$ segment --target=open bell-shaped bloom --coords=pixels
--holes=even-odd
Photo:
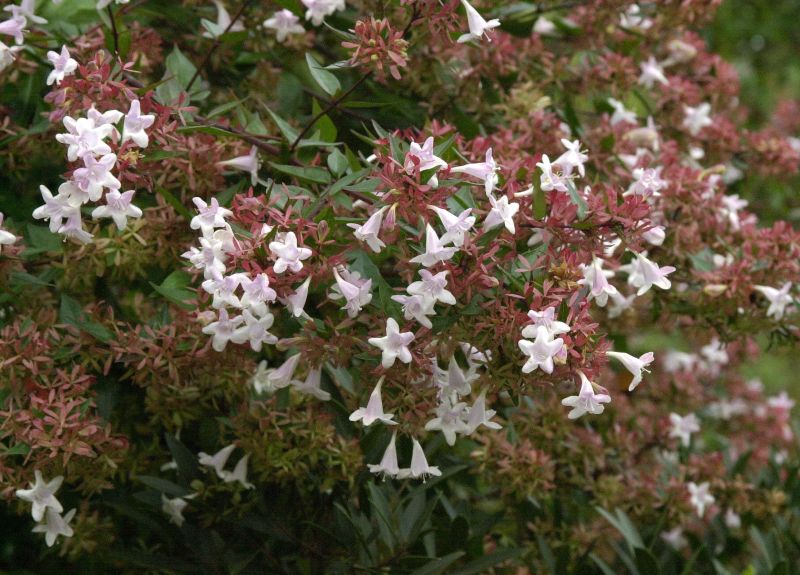
[[[455,298],[451,292],[446,289],[447,285],[447,270],[434,274],[425,269],[421,269],[419,273],[421,277],[421,281],[412,282],[407,289],[409,294],[422,296],[433,302],[440,302],[447,305],[454,305],[457,303]]]
[[[445,247],[436,232],[430,224],[426,225],[426,241],[425,252],[410,259],[410,263],[418,263],[426,267],[430,267],[439,262],[450,260],[459,249],[454,247]]]
[[[63,510],[61,503],[56,499],[55,494],[62,484],[64,477],[58,476],[47,482],[43,478],[42,474],[40,470],[34,470],[35,483],[28,489],[19,489],[15,491],[15,496],[32,504],[32,509],[31,511],[34,521],[41,521],[46,510],[50,509],[60,514]]]
[[[695,414],[691,413],[685,416],[681,416],[676,413],[671,413],[669,417],[671,426],[669,434],[670,437],[677,438],[684,447],[690,446],[691,435],[700,431],[699,421]]]
[[[52,508],[48,508],[46,512],[44,523],[41,523],[33,527],[32,532],[45,534],[45,541],[48,547],[52,547],[59,536],[68,537],[72,537],[74,533],[73,529],[69,524],[76,514],[76,509],[72,509],[63,516]]]
[[[121,182],[110,172],[116,166],[117,156],[114,154],[107,154],[99,158],[95,158],[93,154],[88,153],[83,156],[84,166],[73,171],[73,181],[82,192],[86,193],[91,201],[98,201],[102,195],[104,189],[117,190],[121,187]]]
[[[284,235],[282,240],[277,239],[269,243],[269,250],[276,258],[273,269],[276,274],[280,274],[284,272],[288,269],[293,272],[299,272],[303,267],[302,260],[309,258],[312,254],[312,250],[302,247],[298,247],[296,234],[290,231]]]
[[[628,283],[638,289],[637,296],[641,296],[655,286],[665,290],[671,288],[671,282],[666,276],[674,272],[676,268],[669,266],[660,266],[647,258],[642,254],[637,254],[636,259],[626,266],[620,268],[628,271]]]
[[[410,332],[400,332],[398,323],[392,318],[388,318],[386,325],[386,336],[369,338],[368,342],[382,350],[382,366],[387,369],[394,364],[396,359],[400,359],[402,363],[411,363],[412,357],[408,346],[415,338],[414,334]]]
[[[27,19],[22,14],[15,14],[10,19],[0,22],[0,33],[14,37],[15,43],[21,46],[24,42],[24,37],[23,32],[25,31],[27,24]]]
[[[442,432],[448,445],[453,446],[455,443],[457,434],[466,434],[467,430],[467,426],[464,420],[466,409],[466,403],[460,402],[454,402],[445,396],[436,409],[436,417],[427,422],[425,426],[425,430],[438,430]]]
[[[500,26],[500,19],[492,19],[487,21],[465,0],[460,0],[465,9],[467,14],[469,33],[464,34],[458,38],[457,43],[464,43],[473,40],[479,40],[485,36],[488,41],[492,41],[487,32],[492,29]]]
[[[415,142],[411,142],[409,150],[405,157],[404,170],[409,174],[413,173],[416,167],[421,172],[436,168],[446,168],[448,165],[446,161],[434,154],[434,137],[428,137],[421,146]]]
[[[371,289],[372,283],[372,279],[363,279],[358,272],[351,272],[342,266],[341,271],[334,267],[333,272],[336,283],[333,289],[334,293],[329,296],[332,299],[345,299],[345,304],[341,309],[347,310],[349,318],[355,318],[364,306],[370,303],[372,299]]]
[[[382,225],[384,213],[389,206],[383,206],[369,217],[363,225],[352,223],[346,225],[354,230],[354,235],[359,241],[367,243],[371,250],[376,253],[380,253],[381,249],[385,247],[385,243],[380,240],[378,236]]]
[[[584,165],[588,160],[588,155],[581,150],[581,142],[578,140],[572,141],[565,139],[561,139],[561,143],[567,149],[557,159],[553,161],[553,165],[561,167],[564,177],[569,177],[576,168],[581,177],[585,176],[585,169]]]
[[[147,148],[149,141],[149,137],[145,130],[152,126],[155,120],[155,115],[151,114],[141,114],[141,105],[138,99],[131,102],[129,111],[125,115],[123,126],[122,142],[131,141],[140,148]]]
[[[164,513],[169,517],[170,523],[177,525],[179,528],[185,521],[183,514],[184,509],[188,506],[188,502],[182,497],[169,498],[164,494],[162,493],[161,498],[162,506],[161,508],[163,513]]]
[[[402,479],[410,477],[415,479],[422,478],[424,482],[428,476],[441,476],[441,472],[438,467],[429,465],[425,456],[424,450],[416,439],[413,439],[412,458],[410,468],[401,469],[397,476]]]
[[[492,207],[484,220],[483,225],[484,231],[503,224],[509,233],[515,234],[515,224],[513,219],[520,207],[518,203],[514,202],[510,203],[507,196],[503,196],[497,199],[492,195],[489,195],[489,200]]]
[[[568,415],[568,419],[575,419],[587,413],[598,415],[603,413],[604,409],[604,403],[611,402],[611,397],[604,393],[595,393],[594,385],[581,370],[577,372],[581,380],[581,387],[578,395],[565,398],[561,401],[562,405],[567,406],[572,408]]]
[[[321,368],[312,368],[309,371],[304,381],[293,380],[292,382],[293,388],[302,393],[313,396],[322,401],[327,401],[331,399],[331,394],[321,389]]]
[[[137,218],[141,217],[143,213],[140,208],[132,204],[132,201],[135,191],[131,190],[121,193],[117,190],[112,190],[105,194],[106,205],[99,206],[92,211],[92,218],[111,218],[114,222],[118,230],[126,230],[128,217]]]
[[[609,122],[613,126],[619,123],[624,123],[637,124],[637,118],[636,113],[626,108],[623,102],[620,101],[613,98],[608,98],[607,102],[614,110]]]
[[[697,514],[701,518],[704,516],[706,508],[714,504],[716,499],[710,493],[709,482],[704,482],[699,485],[693,482],[689,482],[687,486],[690,496],[690,503],[694,508]]]
[[[230,341],[237,343],[241,343],[245,340],[239,328],[246,319],[240,315],[230,318],[227,309],[220,309],[218,319],[201,328],[203,333],[212,336],[212,348],[218,352],[222,352]]]
[[[576,283],[585,286],[589,288],[588,298],[595,300],[600,307],[605,307],[609,296],[617,293],[617,289],[608,282],[608,278],[614,276],[614,272],[603,269],[603,260],[594,256],[592,263],[588,265],[581,265],[581,270],[584,277]]]
[[[436,315],[434,308],[435,301],[420,295],[404,295],[400,294],[391,296],[391,299],[401,304],[405,319],[409,320],[413,319],[417,321],[426,328],[431,329],[433,325],[431,321],[428,317],[430,315]]]
[[[695,107],[683,105],[684,118],[681,126],[688,130],[692,136],[697,136],[703,128],[710,126],[714,123],[710,118],[711,106],[708,102],[704,102]]]
[[[493,410],[486,410],[486,390],[484,389],[475,401],[473,405],[469,410],[469,414],[466,424],[466,435],[472,434],[476,429],[482,425],[490,429],[497,430],[503,428],[500,424],[490,421],[492,417],[497,413]]]
[[[666,86],[670,83],[664,74],[663,67],[658,63],[654,56],[650,56],[648,60],[640,64],[641,73],[638,79],[638,83],[649,89],[652,88],[655,83],[658,83]]]
[[[434,211],[435,211],[445,229],[445,233],[441,238],[441,242],[445,244],[452,242],[455,247],[460,248],[464,243],[465,236],[470,229],[474,226],[476,220],[475,216],[470,215],[473,208],[468,208],[464,210],[457,216],[445,209],[435,206],[427,206]]]
[[[767,286],[756,285],[752,288],[762,294],[769,302],[769,306],[767,312],[767,317],[774,317],[775,320],[781,320],[786,312],[786,308],[792,305],[794,300],[790,293],[792,286],[792,282],[787,282],[779,289]]]
[[[287,387],[292,383],[295,371],[302,356],[298,353],[287,358],[278,368],[267,370],[263,377],[258,380],[258,382],[254,381],[254,386],[258,393],[266,392],[270,392]]]
[[[398,463],[396,448],[396,431],[394,431],[386,449],[379,464],[368,464],[369,472],[376,474],[381,474],[385,480],[386,477],[396,477],[400,471]]]
[[[629,386],[628,391],[632,391],[638,386],[641,381],[643,376],[643,372],[650,372],[646,368],[654,359],[654,354],[650,352],[644,354],[638,358],[629,354],[620,352],[608,351],[606,355],[616,359],[621,362],[626,369],[634,376]]]
[[[13,245],[17,241],[17,237],[13,234],[1,228],[4,220],[4,215],[0,212],[0,248],[4,245]]]
[[[497,173],[499,167],[493,158],[492,148],[488,148],[485,154],[485,162],[471,163],[465,165],[452,168],[450,173],[463,173],[479,179],[484,182],[485,192],[488,196],[492,193],[498,181],[498,177]]]
[[[392,420],[395,415],[384,413],[381,394],[381,387],[385,377],[381,377],[378,381],[370,396],[366,408],[357,408],[349,417],[350,421],[356,422],[360,420],[365,427],[369,426],[376,421],[380,421],[388,425],[395,425],[398,423]]]
[[[309,288],[311,280],[311,276],[308,276],[304,282],[292,294],[281,300],[286,306],[288,311],[295,317],[300,317],[305,313],[304,308],[307,300]]]
[[[529,373],[539,368],[546,373],[552,373],[554,368],[554,358],[561,350],[563,343],[563,339],[559,338],[553,339],[546,327],[538,325],[536,333],[536,338],[533,342],[523,339],[518,342],[519,348],[528,358],[522,369],[522,373]]]
[[[203,452],[198,453],[198,460],[200,465],[212,468],[220,479],[223,479],[225,473],[224,468],[230,456],[236,447],[233,443],[223,448],[213,455],[210,455]]]
[[[258,150],[256,146],[252,146],[249,153],[243,156],[239,156],[228,160],[217,162],[216,166],[224,167],[228,167],[249,173],[251,177],[251,183],[254,187],[258,180],[258,173],[260,166],[260,161],[258,155]]]
[[[78,66],[77,61],[71,58],[66,45],[63,45],[60,53],[53,51],[47,51],[47,60],[52,64],[54,69],[49,74],[46,81],[47,86],[54,84],[60,85],[65,77],[73,74]]]
[[[535,338],[537,334],[537,330],[539,326],[544,326],[552,337],[570,332],[570,325],[555,319],[556,306],[551,306],[541,311],[529,310],[527,314],[533,323],[524,327],[521,333],[524,338]]]
[[[205,30],[202,37],[211,38],[217,38],[227,31],[229,33],[243,31],[246,29],[240,19],[232,23],[232,18],[227,10],[221,0],[213,0],[217,11],[217,19],[215,24],[207,20],[203,21]]]
[[[190,220],[190,228],[194,230],[200,229],[204,237],[211,234],[215,228],[227,228],[228,225],[225,219],[233,215],[232,211],[220,205],[217,199],[212,197],[208,204],[201,198],[195,196],[192,200],[199,213]]]
[[[545,153],[542,157],[541,162],[537,163],[537,167],[541,169],[542,173],[540,177],[540,186],[542,191],[547,192],[554,190],[560,192],[568,192],[567,181],[563,176],[553,171],[554,164],[551,163],[548,156]]]
[[[247,489],[254,489],[255,486],[251,483],[247,481],[248,462],[251,454],[245,454],[237,463],[232,472],[224,471],[222,473],[222,478],[226,484],[237,481],[244,487]]]
[[[275,31],[277,41],[283,43],[289,35],[305,33],[305,29],[300,23],[300,18],[286,8],[275,13],[269,18],[264,21],[261,25],[266,29],[270,29]]]
[[[67,115],[62,121],[68,132],[55,135],[57,141],[68,146],[67,153],[67,159],[71,162],[83,157],[87,154],[98,155],[110,154],[111,148],[103,141],[112,134],[114,127],[109,124],[97,126],[94,120],[87,118],[81,118],[75,119]]]

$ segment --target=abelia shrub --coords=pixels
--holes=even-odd
[[[800,236],[789,223],[759,224],[759,197],[742,197],[730,188],[744,178],[789,183],[800,163],[793,103],[782,103],[771,126],[748,128],[735,70],[708,49],[698,34],[719,1],[517,3],[402,1],[381,5],[314,0],[272,7],[252,2],[22,1],[0,23],[0,67],[8,86],[2,97],[6,171],[19,199],[4,193],[1,220],[0,487],[10,509],[63,558],[45,556],[42,566],[87,561],[94,567],[161,572],[459,572],[680,573],[774,572],[775,566],[798,567],[798,554],[780,546],[796,540],[797,464],[790,396],[767,392],[744,368],[772,346],[796,348]],[[751,545],[761,546],[765,567],[753,567]]]

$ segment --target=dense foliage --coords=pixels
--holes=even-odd
[[[21,573],[375,573],[776,574],[800,571],[800,471],[791,398],[744,374],[767,350],[798,350],[796,289],[800,276],[800,233],[782,219],[800,164],[800,103],[786,99],[745,109],[735,68],[708,48],[701,34],[718,9],[719,0],[526,2],[282,0],[275,1],[25,0],[5,6],[0,27],[0,187],[0,486],[5,508],[0,564]],[[765,189],[781,191],[781,200],[760,206]]]

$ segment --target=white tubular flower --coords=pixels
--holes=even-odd
[[[381,395],[381,387],[385,377],[381,377],[378,381],[374,389],[371,394],[366,408],[357,408],[349,417],[349,421],[361,421],[366,428],[376,421],[380,421],[385,424],[390,425],[395,425],[398,423],[392,420],[394,415],[385,413],[383,407]]]

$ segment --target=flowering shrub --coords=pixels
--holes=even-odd
[[[738,178],[788,182],[800,167],[799,135],[787,101],[775,122],[762,130],[747,129],[734,69],[707,49],[697,32],[713,15],[717,0],[630,4],[618,1],[507,4],[402,0],[384,5],[327,0],[279,3],[23,0],[0,21],[5,178],[15,191],[2,195],[0,375],[0,487],[18,527],[8,563],[50,570],[84,564],[84,571],[251,573],[276,572],[540,573],[790,573],[800,568],[797,470],[791,397],[768,392],[741,369],[771,345],[797,349],[796,285],[800,279],[800,235],[787,222],[759,225],[757,201],[728,190]],[[28,558],[22,545],[50,548],[41,558]]]

